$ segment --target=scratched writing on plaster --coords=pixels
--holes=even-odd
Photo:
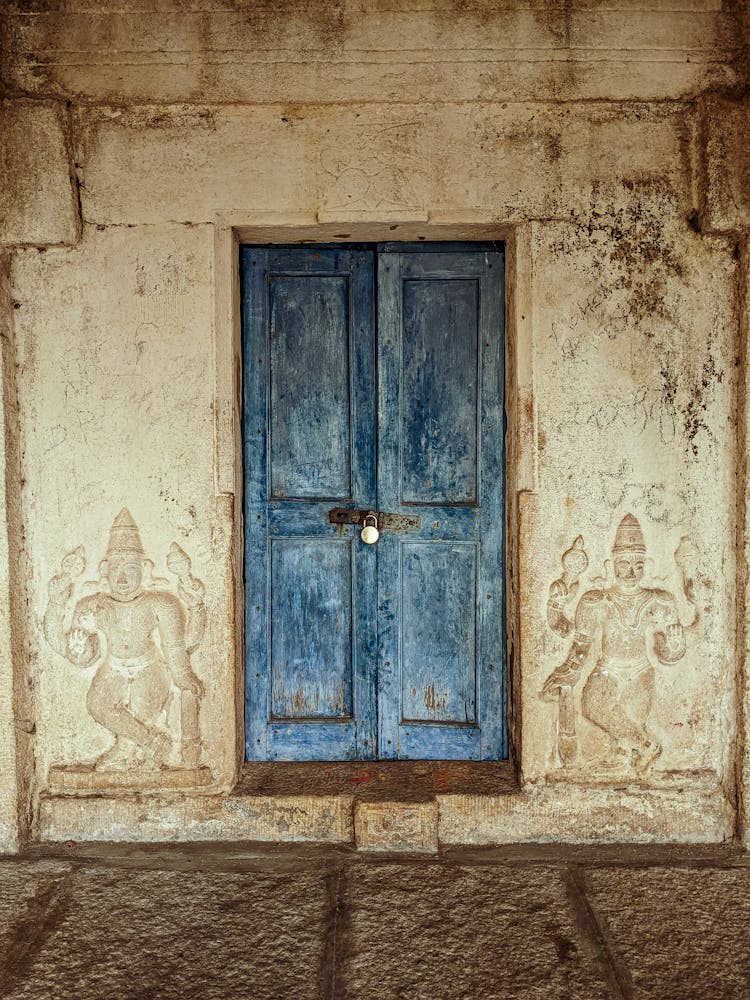
[[[656,426],[660,439],[665,444],[673,443],[676,434],[675,408],[655,389],[644,386],[638,386],[623,399],[608,397],[605,403],[598,399],[580,399],[572,402],[569,416],[560,422],[582,427],[594,427],[598,430],[610,430],[617,427],[642,434],[650,426]]]

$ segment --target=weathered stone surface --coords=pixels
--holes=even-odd
[[[637,783],[625,788],[583,788],[564,781],[549,787],[527,786],[522,794],[497,796],[439,796],[439,839],[442,844],[481,844],[525,842],[612,843],[622,842],[661,843],[677,840],[691,843],[712,843],[730,840],[733,833],[733,811],[720,788],[701,789],[677,783],[672,790],[639,787]]]
[[[357,802],[355,810],[355,841],[358,848],[371,851],[402,851],[435,852],[438,847],[438,802],[409,803],[399,802]]]
[[[0,436],[0,465],[3,475],[4,488],[0,490],[0,851],[16,850],[20,838],[19,823],[19,786],[24,782],[25,770],[17,751],[17,716],[25,713],[26,704],[18,698],[14,659],[14,652],[18,652],[13,633],[12,578],[10,559],[12,548],[9,531],[14,518],[9,510],[8,498],[18,497],[18,466],[13,447],[7,447],[15,432],[17,441],[17,417],[15,401],[14,360],[12,356],[12,294],[10,284],[10,256],[0,253],[0,344],[2,359],[2,378],[0,382],[0,398],[3,415],[3,432]]]
[[[704,202],[701,223],[707,231],[747,233],[750,229],[750,158],[747,153],[750,146],[750,99],[735,101],[711,97],[702,102],[702,117],[701,152],[703,159]]]
[[[44,862],[31,865],[5,861],[0,863],[0,972],[9,959],[9,948],[19,943],[14,940],[14,928],[24,921],[24,913],[38,896],[46,897],[54,888],[59,886],[70,866],[57,862]],[[32,913],[31,918],[38,917],[40,913]]]
[[[630,986],[632,995],[655,1000],[703,997],[744,998],[750,989],[750,943],[747,932],[750,914],[747,871],[659,869],[635,871],[600,870],[591,872],[589,894],[597,918],[603,921],[607,936],[627,970],[626,986]]]
[[[5,4],[4,83],[43,96],[43,102],[10,101],[7,127],[25,228],[16,242],[43,232],[67,243],[78,236],[61,117],[62,99],[82,97],[70,110],[86,226],[75,248],[15,252],[12,287],[20,396],[24,523],[16,532],[28,558],[17,621],[30,645],[24,684],[39,696],[33,719],[10,685],[10,634],[0,633],[0,822],[2,844],[13,844],[22,772],[14,756],[19,733],[35,734],[36,784],[44,793],[52,765],[91,766],[112,739],[86,708],[95,667],[76,668],[43,634],[49,587],[65,554],[84,546],[87,566],[74,595],[106,593],[97,571],[113,516],[128,506],[159,577],[172,541],[184,544],[206,589],[207,634],[192,663],[206,693],[200,709],[207,760],[214,779],[206,796],[162,786],[165,797],[127,795],[140,785],[127,768],[111,798],[45,798],[40,829],[53,838],[227,838],[352,840],[350,798],[262,799],[229,794],[238,771],[241,703],[242,559],[238,509],[243,475],[235,414],[239,392],[237,268],[231,227],[281,235],[350,239],[340,222],[416,223],[410,238],[434,235],[436,222],[456,224],[452,238],[464,238],[471,221],[508,237],[517,279],[508,326],[509,417],[520,446],[507,463],[523,495],[510,518],[514,581],[514,728],[526,784],[520,795],[440,798],[440,836],[449,843],[544,839],[723,840],[731,833],[737,706],[736,535],[736,265],[730,240],[695,233],[696,104],[650,99],[688,95],[734,82],[735,23],[721,0],[618,0],[615,10],[584,0],[551,9],[548,3],[461,4],[461,12],[426,3],[255,4],[123,0],[116,10],[100,0]],[[547,596],[561,574],[561,556],[580,535],[589,560],[579,591],[609,594],[614,534],[626,513],[638,517],[648,553],[642,571],[687,640],[675,662],[642,663],[649,735],[660,751],[637,773],[644,751],[583,714],[583,691],[602,651],[595,648],[568,694],[577,732],[563,734],[561,706],[540,698],[542,686],[570,653],[570,640],[549,628]],[[722,230],[736,230],[746,213],[741,111],[718,100],[719,128],[710,142],[708,204]],[[654,642],[636,613],[622,644]],[[693,554],[690,574],[675,559],[680,548]]]
[[[5,73],[11,85],[39,94],[69,94],[117,103],[150,100],[335,102],[353,100],[392,100],[408,93],[411,100],[442,100],[448,93],[457,100],[575,98],[674,98],[733,83],[732,61],[737,43],[733,19],[715,2],[633,4],[627,0],[608,10],[583,0],[558,8],[537,0],[533,3],[488,5],[473,1],[457,9],[421,4],[411,8],[385,3],[366,4],[347,0],[332,5],[320,2],[279,6],[266,2],[238,8],[237,3],[178,3],[118,5],[116,13],[107,4],[75,3],[31,9],[15,2],[6,13],[10,55]]]
[[[18,998],[29,997],[90,998],[126,996],[237,998],[319,997],[327,901],[324,877],[312,874],[288,875],[128,871],[91,868],[74,873],[66,887],[66,907],[23,979],[5,995]]]
[[[154,798],[90,798],[50,797],[42,800],[40,811],[40,835],[43,840],[56,841],[76,840],[93,841],[130,840],[146,842],[205,840],[310,841],[314,842],[351,843],[354,836],[351,798],[331,796],[264,797],[260,796],[224,797],[208,796],[182,797],[165,802]]]
[[[215,497],[214,480],[212,251],[214,234],[209,228],[175,226],[162,228],[87,230],[86,239],[74,250],[24,251],[16,257],[13,276],[18,354],[23,373],[19,386],[27,509],[26,544],[33,577],[46,582],[38,590],[30,628],[34,635],[45,614],[47,582],[59,572],[63,556],[83,545],[86,570],[76,579],[77,596],[101,589],[97,568],[106,551],[112,520],[125,506],[132,512],[156,576],[167,577],[166,556],[175,540],[191,553],[194,571],[206,586],[207,630],[191,664],[207,690],[199,713],[208,764],[219,787],[229,788],[235,768],[233,731],[235,688],[231,610],[230,534],[223,527],[227,513]],[[37,763],[46,775],[49,765],[89,765],[113,743],[110,734],[90,716],[86,701],[96,666],[75,667],[38,635],[43,645],[33,647],[39,685]]]
[[[22,100],[7,100],[0,103],[0,243],[42,245],[75,243],[80,233],[77,203],[72,182],[66,135],[66,112],[63,104]]]
[[[15,983],[22,978],[31,963],[36,940],[43,934],[45,924],[54,922],[64,905],[65,877],[70,867],[62,862],[42,861],[34,864],[0,862],[0,986],[6,996]]]
[[[486,222],[513,222],[521,219],[587,216],[594,198],[619,203],[635,185],[659,185],[676,199],[678,211],[690,214],[690,186],[686,153],[689,129],[684,110],[675,106],[564,105],[486,103],[474,109],[461,104],[411,106],[403,104],[292,108],[286,105],[220,108],[191,106],[77,110],[75,118],[84,218],[95,223],[152,223],[158,221],[212,221],[217,213],[236,213],[236,222],[248,225],[274,207],[280,219],[306,213],[322,222],[364,218],[427,219],[448,212],[480,213]]]
[[[750,850],[750,741],[746,736],[742,743],[740,766],[739,826],[741,839],[745,849]],[[741,299],[740,334],[741,342],[747,344],[750,340],[750,246],[746,241],[740,262],[741,274],[740,287]],[[739,439],[744,446],[744,456],[741,460],[740,467],[746,484],[749,465],[747,451],[750,440],[750,367],[746,364],[744,370],[744,383],[742,395],[744,412],[738,414]],[[750,609],[750,522],[750,491],[745,487],[744,523],[745,527],[743,550],[738,556],[744,577],[744,608]],[[744,652],[742,687],[744,693],[743,706],[743,717],[750,720],[750,684],[747,679],[750,668],[750,616],[746,612],[742,636]]]
[[[585,223],[534,225],[532,275],[533,380],[538,445],[538,493],[524,505],[520,537],[523,718],[535,721],[524,733],[523,774],[532,781],[545,774],[570,782],[670,787],[698,784],[720,796],[733,735],[735,650],[733,509],[735,454],[732,403],[736,374],[734,285],[738,269],[729,244],[700,238],[676,218],[669,193],[645,184],[619,207],[603,202]],[[629,512],[640,521],[646,550],[644,586],[661,592],[684,628],[685,652],[672,663],[653,661],[653,694],[645,728],[662,751],[645,773],[636,775],[629,755],[615,752],[604,730],[583,716],[582,693],[599,655],[592,651],[572,690],[578,758],[567,764],[558,753],[559,705],[541,697],[545,679],[567,659],[573,637],[556,635],[542,618],[544,596],[561,571],[561,557],[579,535],[590,560],[578,586],[595,601],[612,583],[612,549],[617,527]],[[713,818],[725,812],[718,801],[708,811]],[[682,565],[686,551],[692,552],[690,572]],[[706,818],[707,829],[716,829],[715,819]]]
[[[372,867],[352,873],[349,882],[349,937],[345,980],[351,997],[408,997],[417,1000],[479,996],[492,1000],[513,996],[588,1000],[610,996],[607,983],[576,916],[559,870],[552,868],[451,868],[422,865],[414,867]]]

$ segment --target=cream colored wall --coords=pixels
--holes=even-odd
[[[523,791],[495,798],[440,797],[435,830],[444,842],[614,839],[715,841],[732,837],[745,742],[737,695],[745,692],[737,538],[737,427],[744,419],[744,343],[738,336],[748,252],[738,252],[750,222],[743,36],[734,10],[719,2],[596,3],[500,5],[400,4],[182,4],[69,2],[5,7],[4,197],[0,196],[0,233],[7,249],[15,371],[5,403],[19,399],[24,558],[8,565],[25,580],[24,644],[3,652],[0,683],[0,841],[11,849],[17,843],[19,804],[42,793],[33,834],[47,837],[351,839],[351,803],[344,799],[266,803],[228,794],[237,772],[237,665],[233,606],[240,525],[232,513],[237,476],[232,231],[352,238],[378,223],[394,238],[435,235],[474,225],[510,237],[514,290],[509,325],[519,353],[511,374],[517,394],[515,475],[519,496],[517,601],[521,636],[514,695],[521,712]],[[112,519],[123,506],[132,512],[157,576],[170,579],[165,556],[173,540],[187,552],[206,591],[207,631],[192,664],[207,690],[199,718],[211,783],[186,790],[133,773],[117,790],[93,784],[97,797],[54,791],[50,769],[92,762],[111,739],[85,709],[92,668],[76,668],[52,649],[41,633],[49,583],[65,554],[83,544],[89,564],[82,581],[97,578]],[[565,769],[557,752],[557,710],[538,693],[571,644],[546,626],[546,599],[566,548],[581,534],[590,560],[582,591],[604,576],[617,525],[628,511],[639,517],[648,548],[651,583],[675,595],[687,633],[687,654],[674,666],[658,666],[650,727],[664,752],[644,776],[610,755],[607,736],[580,715],[580,682],[576,689],[578,760]],[[10,708],[12,691],[33,687],[35,778],[20,780]],[[696,621],[673,555],[684,538],[698,555],[702,605]],[[18,469],[7,465],[8,494],[18,495]]]

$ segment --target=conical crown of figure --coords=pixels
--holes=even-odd
[[[133,554],[145,559],[145,553],[138,528],[129,510],[123,508],[115,518],[110,531],[109,542],[105,558],[109,558],[116,554]]]
[[[646,549],[643,533],[639,521],[629,512],[622,520],[617,529],[612,553],[632,552],[645,553]]]

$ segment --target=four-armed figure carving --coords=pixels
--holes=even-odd
[[[572,713],[572,691],[593,648],[598,645],[599,656],[583,688],[581,706],[584,717],[607,733],[615,753],[630,756],[638,774],[644,774],[663,750],[646,729],[654,694],[655,672],[651,656],[663,664],[674,664],[684,656],[686,649],[685,635],[673,595],[666,590],[644,587],[642,583],[646,550],[640,524],[632,514],[627,514],[618,527],[612,552],[614,565],[614,585],[582,594],[575,613],[573,640],[566,659],[547,679],[542,690],[542,697],[560,700],[561,723],[564,719],[563,706],[567,703]],[[560,732],[559,748],[563,764],[570,763],[575,754],[575,728],[571,733]],[[566,557],[576,549],[578,539]],[[573,745],[565,742],[566,734]]]
[[[178,578],[177,596],[166,589],[157,589],[150,580],[151,562],[147,559],[137,526],[128,510],[122,510],[112,525],[107,552],[100,568],[99,591],[81,598],[74,607],[70,628],[65,626],[74,591],[74,579],[85,569],[85,554],[81,546],[64,558],[61,571],[49,584],[49,599],[44,619],[44,634],[52,647],[76,666],[97,668],[86,699],[89,714],[115,737],[113,745],[95,761],[96,770],[126,770],[140,765],[150,768],[166,766],[167,759],[176,749],[180,767],[192,769],[200,766],[202,751],[199,723],[199,705],[205,689],[191,667],[190,657],[201,641],[206,623],[203,584],[191,575],[189,557],[173,542],[167,557],[167,568]],[[167,727],[168,710],[176,687],[180,698],[180,741]]]

